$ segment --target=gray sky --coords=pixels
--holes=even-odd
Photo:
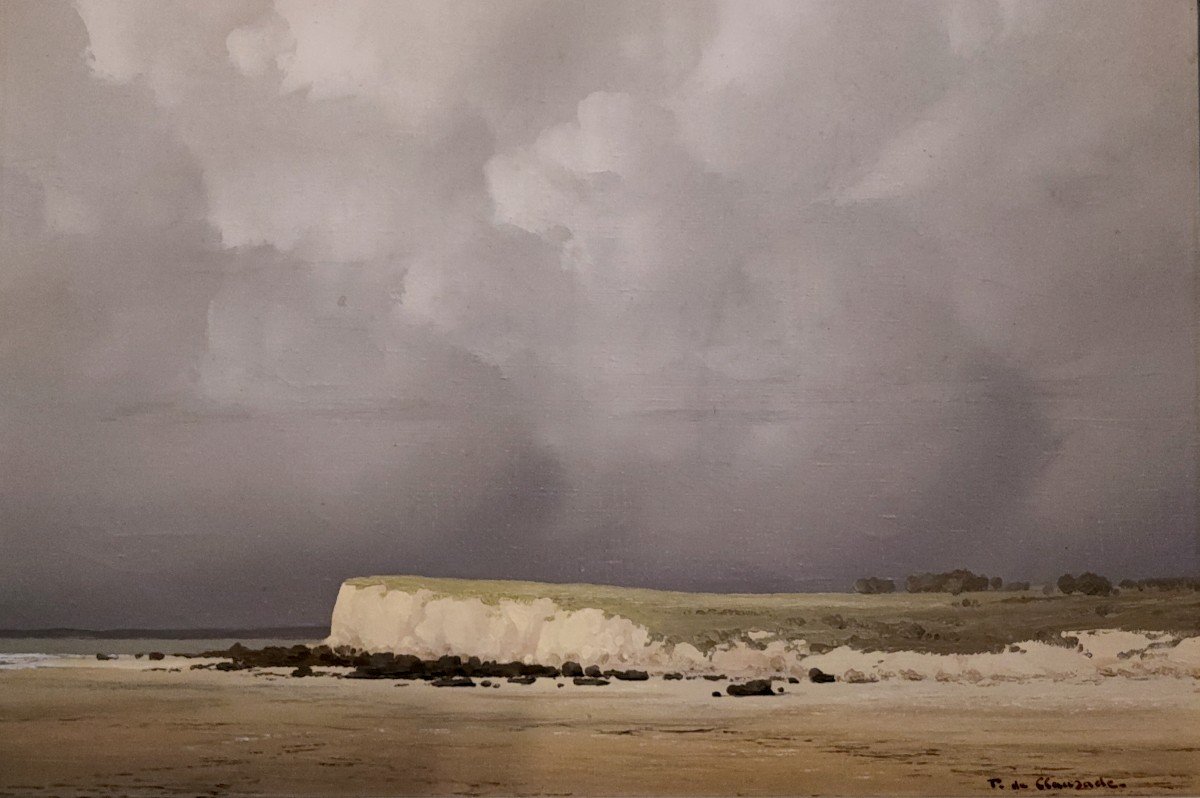
[[[233,625],[323,621],[341,578],[370,572],[526,578],[722,590],[844,589],[854,577],[963,566],[1021,580],[1092,568],[1118,578],[1197,571],[1194,311],[1197,196],[1196,22],[1189,0],[1090,2],[480,3],[4,0],[0,300],[0,625]]]

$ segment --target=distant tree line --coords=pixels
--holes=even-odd
[[[906,590],[910,593],[927,593],[931,592],[957,594],[964,592],[980,592],[992,589],[999,589],[1002,585],[1002,580],[998,577],[991,579],[985,575],[975,573],[966,569],[957,569],[943,573],[922,573],[909,575],[906,580]]]
[[[988,577],[962,568],[942,573],[921,573],[908,576],[905,582],[905,590],[910,593],[944,592],[954,594],[1002,589],[1005,585],[1001,577]],[[875,577],[867,577],[856,580],[854,587],[856,592],[863,594],[875,594],[892,593],[897,589],[894,580]],[[1029,582],[1015,582],[1008,586],[1009,590],[1029,590]]]
[[[966,592],[981,592],[990,590],[1027,591],[1032,586],[1026,581],[1013,581],[1005,584],[1001,577],[988,577],[963,568],[946,572],[912,574],[906,578],[904,588],[909,593],[947,593],[956,595]],[[1092,572],[1085,572],[1077,576],[1067,573],[1058,578],[1055,585],[1060,593],[1107,596],[1117,591],[1108,578]],[[1136,580],[1124,579],[1117,585],[1120,590],[1156,591],[1200,591],[1200,577],[1162,577]],[[861,594],[888,594],[896,591],[895,580],[871,576],[858,579],[854,584],[854,591]],[[1046,590],[1053,593],[1053,588],[1047,586]]]
[[[1091,572],[1085,572],[1077,577],[1068,573],[1060,576],[1056,583],[1059,591],[1066,594],[1080,593],[1086,595],[1108,596],[1113,592],[1113,586],[1107,578]]]
[[[1130,590],[1145,591],[1149,590],[1170,591],[1200,591],[1200,578],[1192,577],[1167,577],[1163,578],[1151,578],[1136,580],[1126,579],[1121,581],[1118,586],[1123,590]]]
[[[1091,572],[1086,572],[1077,577],[1070,574],[1064,574],[1056,582],[1059,591],[1066,594],[1078,593],[1086,595],[1097,595],[1106,596],[1116,592],[1109,579]],[[1120,590],[1153,591],[1200,591],[1200,578],[1192,577],[1160,577],[1136,580],[1126,579],[1119,582],[1117,586]]]

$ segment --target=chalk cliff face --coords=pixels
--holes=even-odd
[[[429,590],[402,591],[388,589],[381,585],[359,586],[344,584],[339,592],[332,619],[330,643],[367,650],[414,654],[425,658],[453,654],[496,660],[558,665],[568,660],[600,664],[664,664],[668,658],[663,643],[652,640],[648,630],[624,618],[610,616],[599,609],[564,610],[547,597],[526,601],[503,599],[489,604],[478,598],[440,596]]]
[[[689,642],[667,643],[644,626],[600,608],[565,609],[549,598],[482,598],[464,594],[449,595],[414,586],[398,589],[379,584],[343,584],[336,602],[328,644],[373,652],[407,653],[430,659],[449,654],[504,662],[517,661],[558,666],[569,660],[606,667],[635,667],[657,672],[669,670],[737,676],[805,675],[811,667],[842,676],[853,670],[865,679],[932,679],[978,683],[1030,678],[1085,679],[1162,676],[1200,678],[1200,637],[1182,638],[1164,633],[1103,630],[1076,633],[1078,647],[1035,641],[1022,642],[1001,653],[939,655],[910,651],[870,652],[841,647],[815,656],[805,641],[773,639],[767,631],[747,630],[746,636],[755,644],[727,643],[703,652]]]

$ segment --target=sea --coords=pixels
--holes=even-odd
[[[0,635],[0,669],[10,669],[53,664],[57,660],[72,659],[96,659],[97,654],[123,659],[134,659],[135,655],[159,652],[167,655],[180,654],[193,655],[208,651],[223,650],[237,643],[249,648],[262,648],[267,646],[318,645],[324,638],[328,631],[315,628],[310,630],[296,630],[287,636],[249,636],[237,633],[207,637],[185,632],[176,637],[164,636],[127,636],[118,632],[116,636],[64,635],[46,633],[21,636],[11,633]]]

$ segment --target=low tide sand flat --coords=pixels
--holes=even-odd
[[[532,794],[617,795],[692,794],[979,795],[989,791],[988,778],[1034,782],[1040,776],[1116,779],[1127,795],[1196,794],[1200,786],[1200,690],[1194,679],[1108,680],[1097,683],[999,683],[988,686],[933,681],[788,685],[786,694],[759,698],[712,698],[713,683],[701,680],[661,681],[556,689],[554,680],[497,689],[440,690],[421,682],[362,681],[184,670],[176,673],[96,665],[0,672],[0,796],[88,795],[309,795]]]

